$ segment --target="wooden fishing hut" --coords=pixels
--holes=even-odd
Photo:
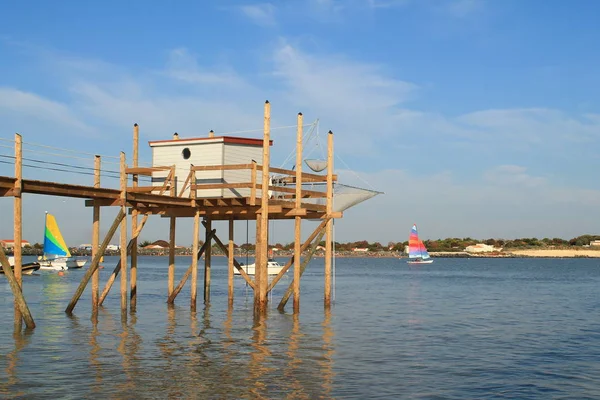
[[[41,185],[24,181],[20,175],[20,149],[15,145],[15,177],[3,195],[15,196],[15,243],[21,236],[20,197],[23,192],[86,198],[86,206],[93,208],[92,260],[65,311],[71,314],[88,283],[92,279],[92,311],[95,315],[119,274],[122,318],[127,316],[128,285],[130,310],[135,311],[137,296],[137,240],[150,214],[170,219],[168,282],[167,302],[171,305],[189,278],[191,287],[190,307],[196,309],[198,262],[204,254],[204,303],[210,303],[211,267],[211,245],[213,240],[228,257],[228,302],[233,305],[234,291],[234,267],[254,292],[254,310],[259,313],[266,311],[269,293],[287,271],[293,267],[293,280],[278,306],[281,312],[292,294],[294,314],[300,311],[300,278],[319,242],[325,236],[324,307],[331,307],[332,281],[332,226],[334,218],[342,218],[343,212],[333,210],[333,188],[337,177],[333,173],[333,132],[327,134],[327,156],[315,170],[326,170],[325,174],[303,173],[303,117],[300,112],[297,117],[296,162],[293,170],[270,167],[270,105],[267,100],[264,107],[264,128],[262,140],[228,136],[215,136],[212,131],[205,137],[184,139],[175,134],[172,139],[149,142],[153,162],[151,167],[138,166],[139,142],[139,126],[135,123],[133,131],[133,157],[131,165],[127,165],[124,152],[120,158],[120,189],[105,189],[100,186],[101,156],[95,156],[95,175],[93,187],[46,182]],[[294,254],[279,273],[270,282],[267,273],[269,220],[293,219],[295,223]],[[248,275],[234,257],[234,220],[256,220],[256,273],[254,277]],[[175,287],[175,235],[177,218],[194,218],[192,237],[192,261],[179,283]],[[21,256],[15,252],[14,276],[2,252],[0,260],[15,294],[15,319],[23,315],[28,327],[35,326],[22,295],[20,274]],[[98,268],[108,244],[120,228],[120,259],[100,294]],[[120,207],[119,211],[104,239],[100,243],[99,228],[101,207]],[[212,221],[229,221],[228,245],[224,244],[212,226]],[[302,220],[322,220],[305,242],[301,243]],[[319,191],[305,189],[303,185],[321,183],[326,189]],[[205,243],[199,247],[200,222],[205,228]],[[131,216],[131,239],[127,240],[127,215]],[[150,177],[151,185],[140,185],[140,177]],[[309,249],[303,261],[301,254]]]

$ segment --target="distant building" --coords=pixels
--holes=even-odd
[[[4,240],[0,240],[0,246],[1,246],[6,249],[13,249],[14,247],[14,240],[10,240],[6,239]],[[22,240],[22,247],[31,247],[31,245],[28,241],[24,240]]]
[[[353,248],[352,251],[355,252],[367,252],[368,250],[368,248]]]
[[[121,248],[117,245],[108,245],[106,248],[106,250],[111,251],[117,251]]]
[[[593,240],[590,242],[590,246],[600,246],[600,240]]]
[[[494,252],[498,252],[502,250],[502,248],[497,248],[491,245],[483,244],[484,243],[479,243],[474,245],[468,246],[465,249],[466,252],[471,253],[477,253]]]

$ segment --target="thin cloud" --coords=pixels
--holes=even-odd
[[[260,4],[257,4],[241,6],[239,9],[241,13],[254,23],[260,26],[267,27],[272,27],[277,25],[275,14],[276,10],[274,5],[270,3],[264,3]]]

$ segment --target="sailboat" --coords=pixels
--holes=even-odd
[[[433,263],[433,259],[429,255],[427,250],[422,241],[419,239],[416,224],[414,224],[409,235],[409,260],[406,262],[409,264],[429,264]]]
[[[53,270],[57,271],[66,270],[70,268],[81,268],[86,264],[87,260],[73,258],[62,236],[55,218],[53,215],[46,212],[45,221],[44,246],[43,248],[44,254],[38,258],[40,265],[40,270]]]

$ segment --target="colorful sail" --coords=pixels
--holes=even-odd
[[[414,259],[426,259],[430,258],[430,257],[422,241],[419,239],[416,224],[414,224],[411,230],[409,237],[409,258]]]
[[[71,254],[64,240],[57,224],[56,220],[52,214],[46,213],[45,231],[44,240],[44,259],[49,255],[53,255],[56,257],[71,257]]]

